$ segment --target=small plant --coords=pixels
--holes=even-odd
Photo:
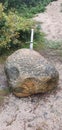
[[[38,130],[42,130],[42,128],[38,127],[40,128],[35,129]]]
[[[60,12],[62,12],[62,4],[61,2],[60,8]]]
[[[55,49],[62,49],[62,41],[46,41],[45,44],[46,48]]]

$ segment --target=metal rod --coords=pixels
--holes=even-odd
[[[31,29],[31,34],[30,45],[30,49],[33,50],[33,39],[34,33],[34,29]]]

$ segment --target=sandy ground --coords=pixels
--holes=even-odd
[[[0,106],[0,130],[62,130],[62,57],[60,58],[55,52],[49,51],[41,52],[43,51],[39,52],[46,58],[54,64],[59,72],[59,76],[60,75],[58,87],[53,91],[51,93],[43,94],[45,95],[40,94],[33,96],[25,98],[18,98],[11,94],[8,96],[3,97],[5,98],[4,102],[2,106]],[[51,33],[49,36],[49,33],[47,38],[52,39],[50,38],[57,39],[58,39],[58,35],[56,35],[59,32],[54,31],[55,29],[59,28],[59,25],[60,25],[60,33],[62,29],[60,23],[62,22],[62,20],[60,20],[62,13],[60,13],[59,17],[59,23],[56,21],[56,23],[58,26],[56,25],[56,28],[54,28],[55,27],[55,22],[58,18],[56,19],[55,19],[54,15],[54,11],[52,14],[53,9],[52,6],[53,5],[55,13],[58,9],[57,8],[58,5],[60,8],[60,4],[62,0],[58,0],[57,2],[53,2],[52,4],[47,7],[47,12],[46,13],[43,14],[40,14],[38,15],[44,18],[45,21],[44,22],[46,23],[43,23],[43,29],[45,28],[45,32],[49,32],[47,30],[48,28],[49,27]],[[5,86],[7,85],[6,78],[4,72],[4,65],[1,65],[0,63],[0,86],[6,87]],[[51,21],[52,25],[48,22],[47,21],[50,17],[50,23]],[[61,39],[61,35],[59,35],[60,40]],[[48,12],[48,15],[45,16],[45,15]],[[52,15],[54,17],[54,21],[52,17]],[[55,34],[55,35],[55,37],[53,37],[53,34]],[[39,18],[39,20],[41,23],[40,18],[40,17]],[[50,13],[50,9],[51,7],[51,11]],[[48,23],[48,26],[47,26],[47,22]],[[53,26],[53,29],[51,27]],[[57,5],[56,7],[54,6]],[[49,13],[48,10],[49,8]],[[50,15],[51,12],[51,17]],[[44,17],[42,16],[44,15]],[[56,32],[54,33],[52,32]]]
[[[34,19],[39,22],[39,24],[43,32],[45,32],[46,36],[47,39],[50,40],[54,40],[52,41],[57,40],[62,40],[62,0],[59,0],[55,1],[51,3],[47,6],[46,11],[43,13],[41,13],[36,16],[35,17]]]

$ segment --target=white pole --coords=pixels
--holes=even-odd
[[[30,45],[30,49],[33,50],[33,39],[34,33],[34,29],[31,29],[31,36]]]

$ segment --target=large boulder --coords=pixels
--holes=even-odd
[[[28,96],[33,94],[42,93],[49,91],[56,87],[58,82],[59,76],[58,72],[57,71],[54,66],[49,63],[48,62],[46,59],[37,52],[33,50],[27,49],[19,49],[19,50],[15,52],[7,58],[5,65],[5,71],[7,78],[9,86],[10,87],[11,87],[14,94],[19,97],[23,97]]]

